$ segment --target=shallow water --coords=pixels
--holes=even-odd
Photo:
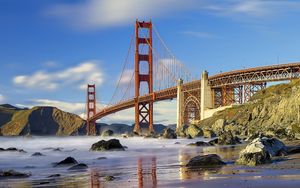
[[[94,137],[76,136],[78,137],[0,137],[0,147],[4,148],[13,147],[23,149],[28,153],[12,152],[0,152],[0,169],[12,169],[23,172],[29,172],[33,175],[27,178],[17,179],[0,179],[0,187],[112,187],[222,187],[249,187],[248,184],[257,187],[268,184],[278,186],[282,181],[285,186],[296,187],[300,186],[300,172],[299,164],[294,164],[292,168],[271,168],[264,166],[258,168],[237,166],[233,164],[238,155],[239,150],[245,146],[231,147],[233,146],[219,147],[188,147],[187,144],[199,140],[208,141],[200,138],[196,140],[180,139],[170,140],[166,139],[122,138],[118,138],[122,145],[129,147],[124,151],[97,152],[89,151],[90,145],[104,138]],[[217,153],[228,164],[224,167],[194,171],[187,170],[184,166],[189,159],[197,155],[209,154],[210,153]],[[53,167],[52,163],[60,161],[69,156],[74,157],[78,162],[87,164],[89,166],[88,170],[82,171],[71,171],[66,167]],[[107,175],[111,175],[117,178],[114,181],[106,182],[102,178]],[[35,152],[41,152],[46,156],[30,156]],[[51,178],[47,177],[53,174],[61,174],[61,177]],[[61,148],[57,152],[50,148]],[[106,157],[107,159],[96,160],[99,157]],[[179,145],[174,143],[179,141]]]

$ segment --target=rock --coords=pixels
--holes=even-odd
[[[210,145],[214,145],[218,144],[218,138],[214,138],[216,139],[213,139],[208,142]]]
[[[31,174],[30,173],[26,173],[18,172],[13,170],[9,170],[5,171],[4,170],[0,170],[0,178],[25,178],[31,176]]]
[[[124,138],[128,138],[128,135],[126,134],[122,134],[123,139]]]
[[[203,130],[203,137],[206,138],[212,138],[218,136],[211,130]]]
[[[181,143],[179,142],[175,142],[176,143],[173,143],[177,145]]]
[[[187,135],[187,139],[193,139],[191,135]]]
[[[87,165],[83,163],[79,163],[79,164],[73,166],[68,169],[69,170],[81,170],[86,169],[89,167]]]
[[[186,129],[189,127],[187,125],[183,125],[181,126],[180,127],[176,129],[176,134],[181,137],[185,137],[189,135],[186,135]]]
[[[287,152],[287,148],[286,147],[282,142],[275,138],[268,138],[264,137],[262,138],[258,138],[254,139],[251,143],[247,145],[245,149],[240,152],[238,160],[235,162],[238,164],[244,165],[255,166],[261,164],[270,163],[271,161],[271,157],[281,155],[286,153]]]
[[[31,155],[32,156],[45,156],[45,155],[39,152],[36,152]]]
[[[107,159],[107,157],[98,157],[97,160],[102,160]]]
[[[209,143],[201,141],[196,141],[198,142],[188,144],[188,146],[213,146]]]
[[[17,152],[20,152],[25,153],[27,152],[22,149],[18,149],[14,147],[10,147],[6,149],[2,148],[0,148],[0,152],[3,151]]]
[[[191,124],[190,127],[189,125],[185,131],[185,134],[188,135],[189,135],[193,138],[203,136],[203,132],[202,129],[195,125]]]
[[[56,167],[61,166],[74,165],[79,163],[72,157],[68,157],[63,160],[57,163],[55,163],[55,165],[54,166]]]
[[[240,144],[241,142],[239,138],[235,136],[232,135],[232,133],[227,131],[228,132],[224,132],[220,133],[219,137],[218,138],[218,144],[221,145],[231,145]]]
[[[111,130],[107,130],[103,132],[101,136],[104,137],[113,136],[114,132]]]
[[[219,134],[219,133],[224,131],[225,124],[225,120],[223,119],[219,119],[216,121],[215,122],[211,127],[212,127],[212,131],[215,133]]]
[[[165,130],[164,128],[163,136],[162,134],[163,138],[170,139],[176,139],[177,137],[177,136],[174,130],[170,129],[171,128],[166,128]]]
[[[208,154],[210,155],[197,156],[191,159],[186,165],[186,167],[190,168],[205,167],[209,167],[216,166],[225,165],[225,164],[218,155],[214,154]]]
[[[124,150],[124,147],[120,144],[119,140],[115,139],[112,139],[107,141],[103,140],[99,141],[100,142],[95,143],[91,146],[90,150],[96,151],[100,151],[117,150]]]
[[[300,153],[300,146],[294,146],[289,148],[287,153],[289,154],[293,154]]]
[[[115,180],[115,177],[113,176],[105,176],[104,179],[106,181],[111,181]]]
[[[49,176],[47,177],[49,178],[60,177],[62,175],[58,174],[53,174]]]

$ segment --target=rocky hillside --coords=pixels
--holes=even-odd
[[[85,121],[77,115],[65,112],[58,109],[54,107],[36,107],[29,109],[21,109],[14,107],[10,105],[0,105],[0,131],[2,135],[12,136],[15,135],[77,135],[83,133],[85,125]]]
[[[210,118],[201,121],[198,125],[203,129],[209,129],[218,134],[222,131],[230,131],[236,135],[247,136],[258,134],[262,133],[266,135],[275,136],[280,138],[293,139],[300,139],[300,80],[295,80],[287,84],[274,85],[258,92],[258,93],[254,95],[249,103],[242,105],[232,106],[234,107],[216,113]]]
[[[71,135],[86,135],[86,125],[84,120],[78,116],[74,114],[63,111],[54,107],[34,107],[30,109],[24,109],[18,108],[8,104],[3,104],[5,105],[0,105],[0,135],[8,136],[25,135],[39,135],[43,136],[50,135],[64,136]],[[113,124],[109,125],[104,123],[97,123],[96,128],[98,136],[99,135],[108,130],[112,130],[116,134],[132,133],[134,126],[123,124]],[[153,125],[157,133],[162,133],[166,126],[159,124]],[[148,126],[144,125],[141,125],[141,129],[144,134],[148,131]]]

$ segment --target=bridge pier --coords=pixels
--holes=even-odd
[[[179,79],[177,83],[177,123],[176,130],[179,131],[182,126],[183,122],[183,111],[182,113],[183,109],[184,99],[182,89],[183,80],[181,79]]]
[[[214,108],[213,107],[213,94],[211,86],[209,85],[208,78],[208,73],[207,71],[203,71],[201,77],[201,87],[200,91],[201,95],[200,102],[200,120],[206,119],[205,118],[205,110]]]

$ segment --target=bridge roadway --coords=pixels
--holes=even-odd
[[[267,66],[237,70],[222,73],[211,76],[208,79],[210,85],[212,89],[227,86],[239,85],[255,83],[266,82],[281,81],[295,79],[300,77],[300,62],[295,63],[283,64],[277,65]],[[137,99],[133,98],[133,99],[126,100],[114,105],[104,108],[88,120],[91,121],[95,121],[113,113],[134,107],[135,103],[135,100],[139,100],[141,102],[148,102],[152,100],[155,102],[170,99],[177,98],[177,85],[166,89],[154,92],[154,93],[141,96]],[[193,90],[200,89],[201,79],[182,84],[182,91],[184,92]]]

